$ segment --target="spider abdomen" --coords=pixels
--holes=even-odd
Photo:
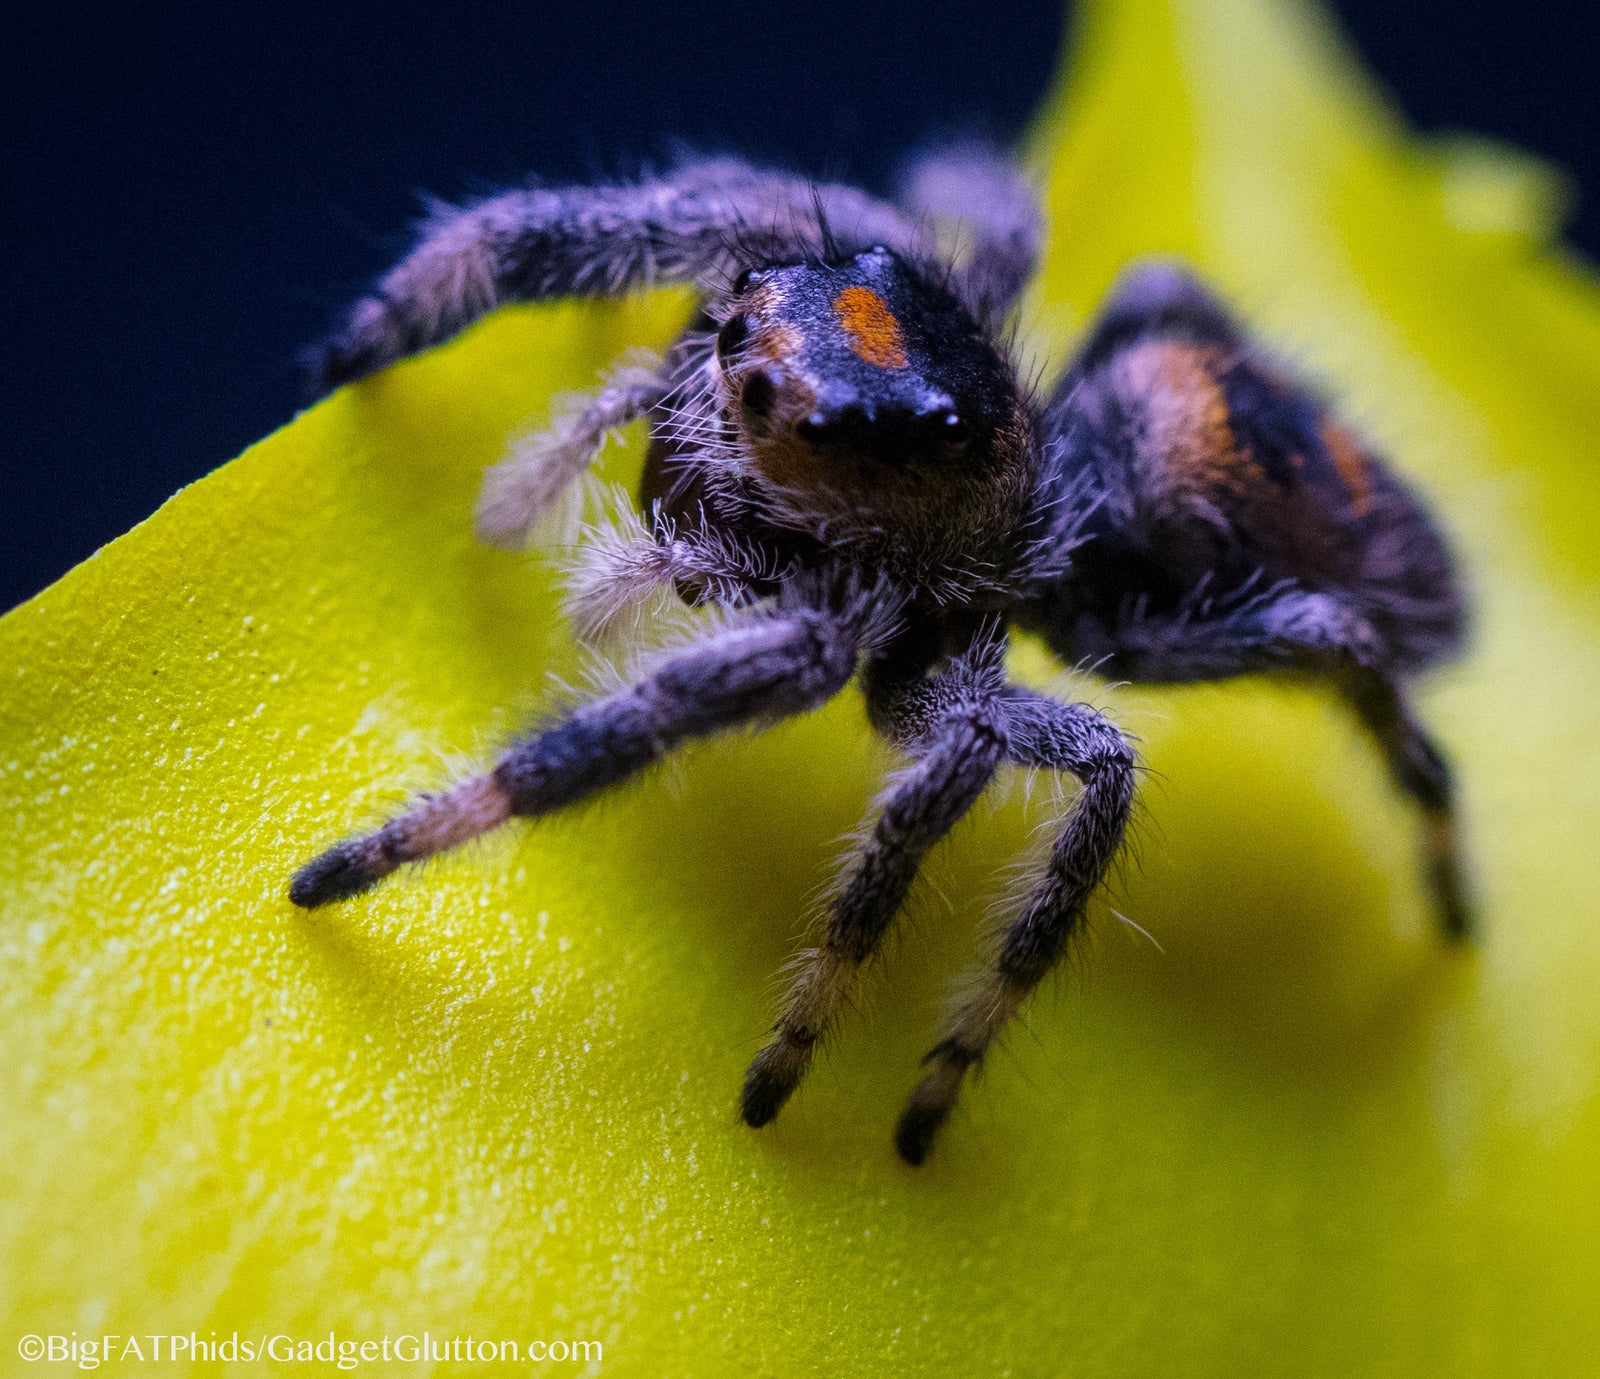
[[[1062,488],[1087,485],[1099,498],[1063,588],[1052,597],[1054,620],[1089,617],[1110,627],[1134,604],[1144,614],[1174,614],[1201,601],[1224,605],[1284,584],[1335,598],[1370,626],[1384,659],[1407,671],[1454,651],[1461,637],[1463,603],[1447,547],[1422,505],[1403,484],[1314,397],[1250,350],[1236,328],[1193,282],[1163,267],[1164,294],[1143,283],[1126,292],[1142,310],[1113,305],[1056,407]],[[1055,643],[1073,644],[1073,631],[1058,626]]]

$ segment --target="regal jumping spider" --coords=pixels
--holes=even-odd
[[[1444,542],[1418,500],[1307,391],[1251,347],[1222,306],[1180,266],[1150,261],[1126,272],[1061,380],[1042,397],[1023,386],[999,329],[1035,268],[1041,214],[1021,175],[1000,156],[963,146],[914,164],[897,204],[728,161],[699,162],[637,185],[522,190],[439,215],[318,357],[324,389],[358,379],[451,336],[501,303],[693,283],[699,311],[656,366],[619,368],[587,404],[488,474],[478,520],[487,540],[515,545],[589,463],[611,429],[644,417],[651,433],[634,535],[593,544],[580,580],[603,606],[658,587],[721,610],[688,646],[660,656],[636,684],[582,704],[514,746],[489,773],[416,803],[372,834],[338,843],[298,871],[289,896],[306,908],[354,896],[393,870],[523,816],[541,816],[637,773],[688,739],[813,709],[859,675],[872,724],[905,755],[829,902],[821,942],[801,958],[771,1037],[747,1070],[741,1112],[751,1127],[771,1122],[799,1084],[863,965],[878,948],[928,850],[969,810],[1004,763],[1071,773],[1082,786],[1036,883],[997,938],[988,971],[961,998],[897,1126],[899,1154],[920,1164],[973,1066],[1071,941],[1124,833],[1134,795],[1136,755],[1119,729],[1089,705],[1063,703],[1007,680],[1004,659],[1011,624],[1035,633],[1063,660],[1135,682],[1190,682],[1258,672],[1320,678],[1343,695],[1424,817],[1428,877],[1445,935],[1468,931],[1448,768],[1407,701],[1406,680],[1459,647],[1464,609]]]

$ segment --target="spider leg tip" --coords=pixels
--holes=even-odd
[[[750,1128],[760,1128],[772,1122],[789,1099],[796,1085],[796,1080],[784,1076],[764,1049],[749,1066],[741,1092],[740,1107],[742,1119]]]
[[[1457,895],[1440,903],[1439,923],[1444,938],[1451,947],[1470,947],[1479,936],[1479,926],[1477,916],[1470,904]]]
[[[929,1155],[935,1136],[947,1116],[944,1109],[914,1103],[902,1115],[897,1125],[894,1138],[895,1148],[904,1162],[913,1167],[920,1167]]]
[[[291,881],[288,894],[292,903],[303,909],[312,909],[353,897],[371,888],[381,878],[372,872],[360,850],[347,841],[331,847],[298,870]]]

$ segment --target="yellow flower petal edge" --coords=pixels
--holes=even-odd
[[[1095,941],[997,1058],[923,1171],[898,1165],[887,1138],[952,972],[969,957],[998,873],[1053,811],[1047,790],[984,810],[950,842],[871,999],[779,1125],[757,1136],[735,1122],[734,1095],[835,839],[862,814],[881,764],[852,698],[761,737],[722,741],[589,807],[397,876],[370,897],[308,918],[283,897],[290,869],[332,838],[487,756],[540,702],[547,672],[581,675],[544,571],[470,540],[472,491],[508,434],[627,347],[668,337],[682,299],[507,311],[455,344],[334,397],[220,470],[0,623],[0,1367],[24,1334],[383,1340],[385,1336],[601,1342],[604,1375],[1577,1374],[1600,1350],[1592,1281],[1600,1269],[1600,874],[1600,552],[1600,296],[1593,276],[1547,243],[1559,183],[1503,149],[1409,140],[1316,13],[1283,0],[1090,0],[1072,64],[1032,141],[1053,222],[1046,267],[1024,319],[1041,357],[1058,357],[1122,261],[1150,250],[1187,254],[1389,451],[1444,513],[1465,558],[1480,610],[1474,651],[1425,695],[1463,776],[1486,937],[1465,956],[1434,942],[1413,867],[1413,823],[1352,726],[1321,693],[1255,684],[1158,693],[1069,682],[1140,733],[1149,767],[1138,846],[1111,903],[1161,941],[1159,952],[1098,906]],[[638,465],[637,436],[610,463],[623,479]]]

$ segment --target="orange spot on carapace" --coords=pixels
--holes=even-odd
[[[907,361],[899,322],[881,296],[870,288],[851,285],[842,290],[833,302],[833,309],[854,353],[867,363],[890,370],[905,368]]]

